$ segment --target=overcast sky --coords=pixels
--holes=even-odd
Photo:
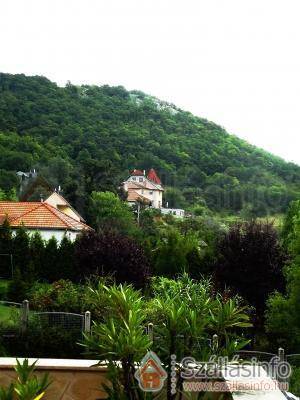
[[[286,159],[300,163],[300,0],[294,0],[72,0],[0,0],[0,72],[23,73],[30,75],[43,75],[63,86],[69,80],[74,83],[122,85],[129,89],[139,89],[224,126],[229,132],[245,139]]]

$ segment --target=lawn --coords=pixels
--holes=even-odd
[[[4,305],[0,304],[0,323],[6,321],[7,321],[11,319],[11,314],[12,308]]]
[[[9,284],[9,280],[0,279],[0,323],[5,322],[12,321],[12,315],[17,312],[15,308],[1,303],[1,301],[5,300]]]
[[[3,300],[7,292],[9,284],[9,281],[8,280],[0,279],[0,301]]]

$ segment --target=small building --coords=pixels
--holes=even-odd
[[[52,237],[56,238],[59,243],[65,235],[72,241],[82,232],[93,229],[77,218],[76,219],[60,210],[47,202],[22,202],[0,201],[0,226],[7,219],[14,233],[18,229],[23,226],[28,233],[32,234],[38,231],[43,239],[48,240]]]
[[[161,182],[154,169],[150,169],[147,175],[145,170],[143,171],[136,169],[131,172],[131,173],[127,180],[123,182],[123,188],[127,195],[127,200],[129,204],[134,204],[138,202],[143,202],[149,205],[150,207],[160,209],[162,206],[162,197],[164,189]]]
[[[177,218],[184,218],[185,214],[185,210],[184,209],[170,208],[161,208],[161,213],[164,215],[171,215]]]

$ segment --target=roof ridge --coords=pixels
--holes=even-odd
[[[90,228],[88,225],[80,221],[78,221],[72,217],[64,213],[58,209],[57,209],[51,205],[47,203],[43,202],[42,204],[45,204],[48,209],[57,217],[68,227],[70,227],[69,226],[67,222],[63,220],[59,214],[62,214],[64,218],[69,219],[70,219],[76,224],[81,224],[89,228]]]
[[[54,207],[47,203],[43,202],[42,204],[44,204],[48,210],[62,222],[63,222],[64,225],[68,228],[70,227],[65,220],[62,220],[64,219],[60,217],[62,216],[56,214],[56,212],[62,213],[63,215],[63,213]],[[73,220],[77,222],[79,221]],[[64,215],[66,215],[65,213]]]

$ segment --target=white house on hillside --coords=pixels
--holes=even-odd
[[[123,188],[127,195],[127,202],[132,205],[140,202],[145,204],[153,208],[160,209],[161,213],[165,215],[171,215],[177,218],[182,218],[186,215],[183,209],[177,209],[173,208],[163,207],[163,195],[164,189],[162,185],[161,181],[154,169],[152,167],[147,174],[145,170],[143,171],[136,169],[133,170],[130,175],[124,183],[123,181]]]
[[[147,175],[145,171],[135,169],[131,173],[127,179],[123,184],[124,191],[127,192],[127,199],[128,203],[133,204],[140,201],[154,208],[160,209],[162,206],[162,195],[164,190],[162,186],[161,182],[154,169],[150,169]]]

